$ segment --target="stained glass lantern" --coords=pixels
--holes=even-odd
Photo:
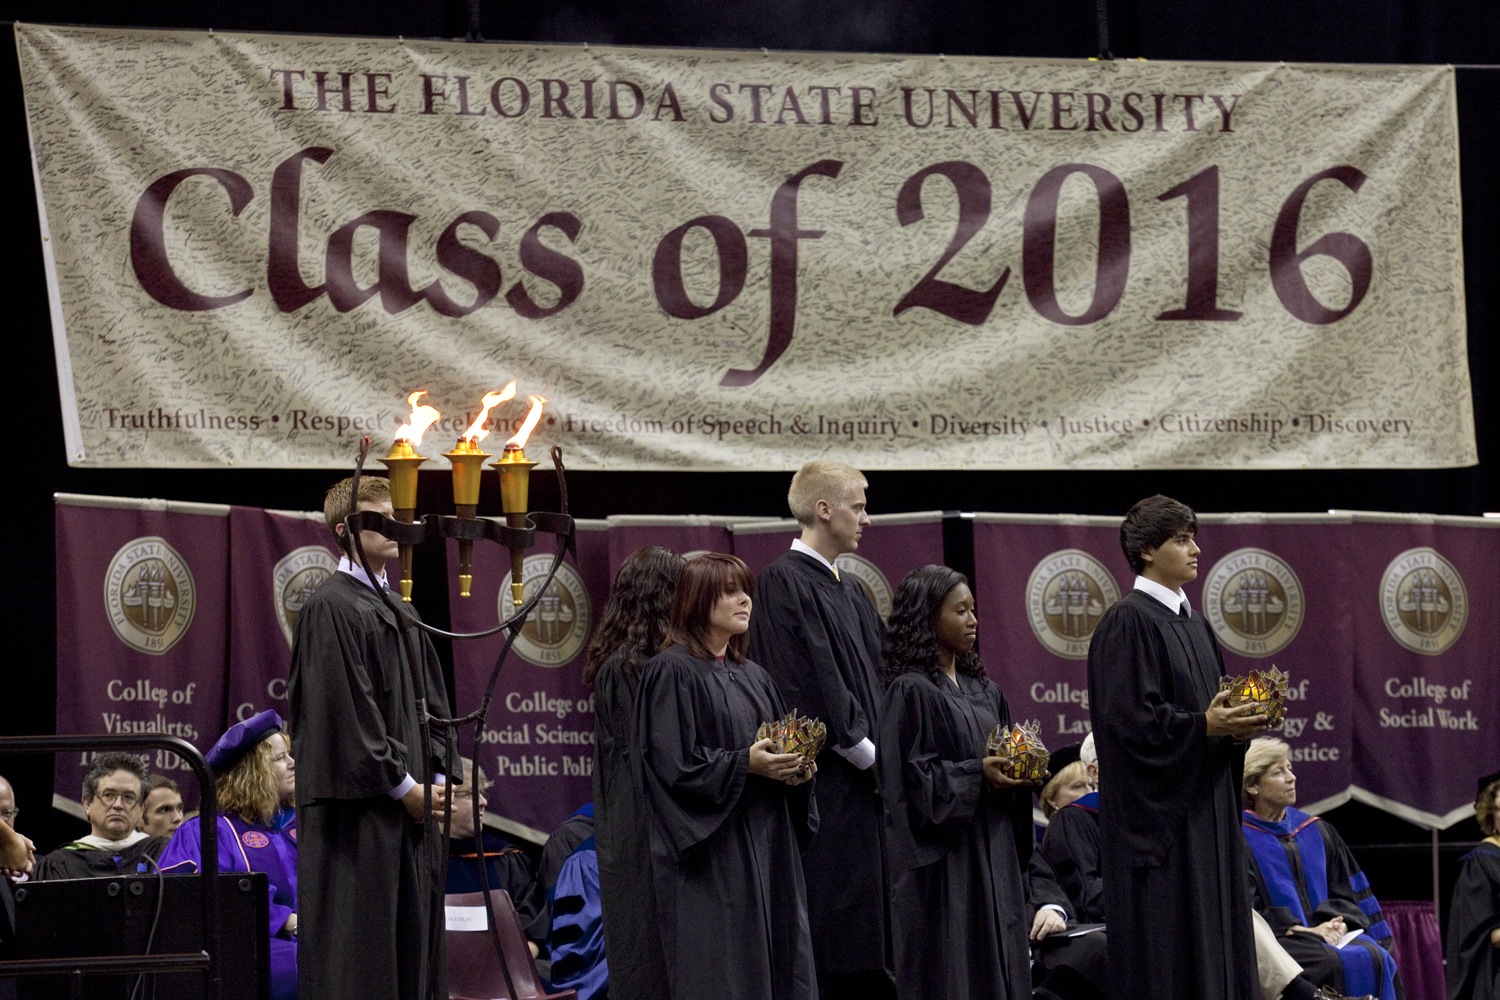
[[[1049,753],[1039,735],[1040,721],[1029,721],[1010,726],[998,725],[987,738],[986,755],[1002,758],[1001,770],[1007,776],[1015,780],[1026,781],[1040,781],[1047,772]]]
[[[821,721],[798,715],[794,709],[780,719],[762,723],[756,733],[756,740],[767,739],[772,740],[771,753],[796,753],[802,756],[804,765],[811,765],[826,741],[826,726]]]
[[[1252,670],[1246,676],[1222,677],[1220,683],[1220,691],[1230,691],[1227,703],[1231,708],[1251,703],[1267,716],[1269,728],[1277,728],[1285,718],[1288,687],[1288,675],[1280,670],[1273,664],[1267,671]]]

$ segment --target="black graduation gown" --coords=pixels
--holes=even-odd
[[[1239,784],[1245,746],[1228,737],[1208,737],[1204,713],[1224,671],[1218,645],[1201,613],[1186,620],[1144,592],[1132,591],[1106,611],[1092,638],[1087,662],[1090,708],[1100,767],[1100,822],[1105,904],[1109,917],[1109,963],[1122,997],[1191,997],[1195,1000],[1255,1000],[1258,992],[1245,857],[1239,826]]]
[[[1500,847],[1490,840],[1481,844],[1461,860],[1449,912],[1446,949],[1448,1000],[1500,1000],[1500,950],[1490,945],[1490,934],[1500,923]]]
[[[818,763],[819,832],[803,859],[814,948],[820,976],[888,969],[888,877],[883,864],[884,817],[875,779],[876,767],[861,771],[831,750],[852,748],[866,738],[873,740],[881,690],[879,675],[882,626],[879,615],[855,579],[837,580],[825,565],[801,552],[787,551],[761,573],[756,582],[750,633],[750,656],[770,673],[788,707],[826,723],[828,744]]]
[[[116,853],[76,842],[36,859],[31,878],[36,881],[93,878],[154,873],[157,861],[171,838],[166,836],[145,837]]]
[[[482,853],[477,853],[473,836],[450,838],[445,889],[446,895],[482,892],[486,881],[491,889],[504,889],[514,902],[525,898],[536,880],[533,865],[524,850],[498,832],[486,827],[480,830]],[[465,789],[455,789],[455,794],[468,794]]]
[[[1026,900],[1021,874],[1032,839],[1030,795],[1025,791],[991,789],[982,774],[982,759],[987,737],[997,724],[1010,724],[1009,708],[999,689],[989,679],[958,675],[956,686],[945,678],[935,683],[926,673],[910,672],[896,676],[887,690],[880,717],[877,763],[889,806],[889,866],[893,876],[892,905],[897,993],[903,1000],[970,1000],[975,997],[1020,1000],[1031,997]]]
[[[1100,1000],[1107,995],[1111,985],[1108,974],[1105,934],[1101,929],[1076,937],[1058,932],[1035,943],[1033,950],[1032,983],[1037,996],[1062,997],[1068,1000]],[[1058,881],[1050,860],[1041,850],[1034,850],[1024,877],[1028,900],[1028,928],[1037,910],[1048,904],[1061,908],[1070,928],[1080,922],[1070,900]]]
[[[632,654],[617,651],[602,663],[594,679],[595,723],[595,764],[593,774],[596,843],[607,955],[609,959],[609,990],[612,1000],[665,1000],[668,978],[660,936],[649,858],[649,835],[643,803],[635,787],[633,741],[635,702],[645,658],[637,662]]]
[[[409,773],[420,783],[428,781],[444,757],[441,733],[433,730],[433,761],[421,760],[419,719],[397,615],[416,614],[411,609],[393,612],[364,582],[337,571],[309,598],[297,621],[288,685],[289,725],[298,766],[299,992],[306,999],[410,1000],[425,995],[429,906],[435,889],[430,854],[423,846],[429,824],[416,824],[388,793]],[[415,636],[432,715],[451,716],[437,654],[424,634],[408,623]]]
[[[1039,850],[1048,860],[1059,884],[1066,893],[1076,918],[1083,923],[1106,923],[1101,862],[1097,793],[1090,793],[1079,800],[1066,806],[1053,816],[1043,837]]]
[[[757,664],[698,659],[678,645],[654,657],[643,674],[637,702],[636,731],[640,781],[651,811],[651,860],[663,946],[673,1000],[815,1000],[817,993],[799,852],[817,826],[808,783],[797,787],[748,773],[749,749],[760,723],[784,714],[783,704],[767,674]]]

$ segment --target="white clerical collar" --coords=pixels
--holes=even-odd
[[[836,572],[835,566],[820,553],[810,546],[803,542],[800,538],[795,538],[791,543],[791,550],[808,555],[815,559],[831,571]]]
[[[1143,576],[1136,576],[1134,583],[1134,589],[1142,592],[1155,599],[1161,603],[1175,614],[1179,613],[1179,609],[1185,608],[1191,613],[1191,606],[1185,592],[1174,590]]]
[[[353,561],[347,556],[341,556],[337,567],[338,571],[348,574],[372,589],[389,588],[384,568],[382,567],[376,578],[377,582],[372,582],[362,565]]]

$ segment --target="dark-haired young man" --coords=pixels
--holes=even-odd
[[[1217,685],[1224,671],[1221,652],[1205,617],[1193,611],[1183,588],[1198,575],[1197,517],[1188,506],[1159,494],[1137,502],[1120,525],[1120,545],[1136,577],[1133,590],[1105,612],[1092,638],[1088,658],[1088,682],[1092,727],[1098,748],[1104,896],[1109,919],[1109,963],[1120,997],[1192,997],[1196,1000],[1254,1000],[1258,993],[1245,864],[1239,826],[1239,776],[1247,739],[1265,730],[1267,718],[1250,707],[1229,708]]]
[[[185,820],[185,812],[181,790],[174,780],[162,774],[151,773],[148,778],[149,789],[137,827],[149,835],[170,837]]]

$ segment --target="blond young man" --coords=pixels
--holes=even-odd
[[[868,524],[865,477],[854,467],[818,460],[804,465],[792,479],[787,502],[802,531],[789,550],[763,571],[756,583],[750,631],[750,656],[771,674],[786,704],[826,723],[830,752],[819,755],[816,793],[820,827],[803,859],[811,931],[821,999],[891,997],[889,917],[883,843],[884,819],[875,779],[873,734],[882,686],[878,683],[882,622],[858,582],[839,574],[834,560],[856,550]]]

